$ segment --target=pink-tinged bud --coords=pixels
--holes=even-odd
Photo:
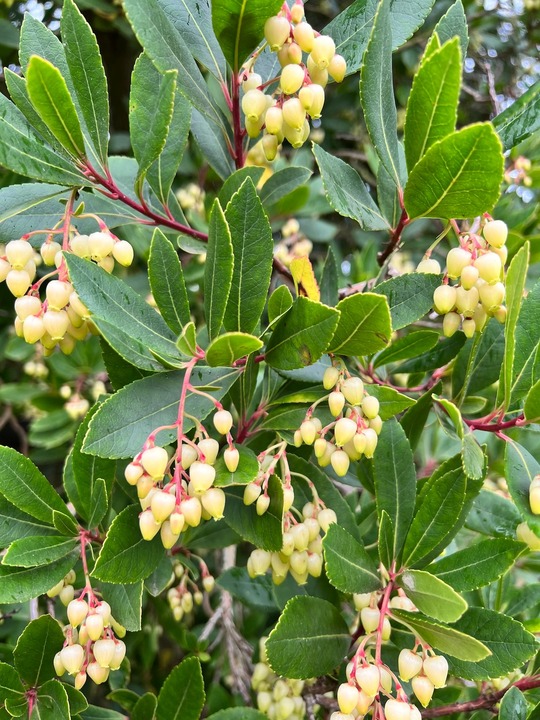
[[[161,523],[165,521],[170,516],[174,509],[176,504],[176,499],[174,495],[170,493],[159,490],[153,495],[150,506],[153,515],[156,522]]]
[[[212,438],[208,438],[201,440],[198,444],[198,448],[203,455],[206,463],[212,466],[215,462],[219,451],[219,443]]]
[[[76,627],[82,623],[87,617],[89,608],[87,602],[83,600],[74,600],[69,603],[67,609],[67,613],[68,619],[70,623],[73,627]]]
[[[87,672],[88,676],[92,679],[94,683],[98,685],[104,683],[108,679],[109,675],[109,668],[104,668],[100,666],[97,662],[90,662],[87,667]]]
[[[39,314],[41,312],[42,306],[40,299],[38,297],[25,295],[26,296],[18,297],[15,301],[15,310],[18,317],[23,321],[30,316]]]
[[[92,649],[96,662],[103,668],[108,668],[114,657],[116,645],[114,640],[109,638],[104,639],[98,639],[94,644]]]
[[[250,72],[247,77],[242,83],[242,88],[245,94],[250,90],[256,89],[263,83],[262,78],[258,73]]]

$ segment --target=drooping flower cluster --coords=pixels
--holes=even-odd
[[[294,434],[295,445],[299,448],[302,444],[313,445],[315,455],[321,468],[331,465],[338,476],[345,476],[348,471],[350,462],[359,460],[362,456],[372,458],[378,442],[378,435],[382,428],[382,421],[379,412],[380,406],[377,398],[367,393],[361,378],[352,376],[341,367],[333,366],[326,370],[323,379],[324,389],[332,391],[312,405],[308,410],[306,416],[299,429]],[[321,420],[313,415],[317,406],[326,399],[330,410],[335,420],[323,427]],[[326,435],[332,435],[328,440]]]
[[[504,267],[508,253],[505,243],[508,235],[508,229],[505,223],[499,220],[490,220],[483,225],[483,237],[473,232],[460,235],[460,246],[450,250],[446,259],[447,268],[444,283],[436,289],[433,298],[434,308],[437,313],[444,316],[443,323],[443,333],[450,338],[460,327],[468,338],[482,330],[489,317],[494,317],[503,324],[506,318],[506,308],[503,304],[505,298]],[[440,267],[436,260],[425,258],[416,269],[421,272],[440,272]],[[457,285],[451,285],[448,280],[457,280]]]
[[[167,597],[174,619],[179,622],[187,615],[193,612],[194,607],[202,605],[204,598],[203,591],[209,594],[215,589],[215,579],[208,571],[206,564],[201,561],[201,571],[200,586],[190,576],[189,568],[185,568],[182,564],[178,563],[174,569],[174,576],[179,582],[172,587],[167,591]]]
[[[309,119],[316,128],[319,124],[325,98],[325,87],[330,77],[338,82],[342,81],[346,72],[346,63],[343,57],[336,53],[335,44],[331,37],[319,34],[305,21],[303,1],[297,0],[290,9],[285,2],[280,12],[266,21],[264,32],[266,42],[272,52],[276,52],[282,70],[278,77],[263,84],[263,78],[254,71],[257,54],[250,59],[241,73],[243,94],[242,103],[246,132],[250,137],[256,138],[263,129],[262,145],[266,158],[270,161],[275,158],[280,144],[285,139],[295,148],[300,147],[308,138],[310,131]],[[273,92],[265,92],[265,88],[273,88]]]
[[[263,637],[259,641],[260,659],[254,667],[251,683],[253,689],[256,693],[257,708],[268,716],[270,720],[305,720],[306,707],[302,695],[305,683],[301,680],[293,680],[277,676],[268,665],[265,646],[267,638]]]

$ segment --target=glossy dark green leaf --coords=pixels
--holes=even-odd
[[[70,712],[72,716],[77,715],[88,708],[88,703],[83,693],[77,690],[73,686],[66,683],[62,683],[68,697]]]
[[[387,513],[384,509],[380,514],[378,537],[378,550],[380,562],[387,570],[391,567],[394,555],[394,542],[395,532],[392,521]]]
[[[277,13],[281,6],[280,0],[213,0],[212,5],[212,19],[214,31],[218,41],[229,64],[234,72],[238,72],[242,63],[253,50],[260,44],[264,34],[264,26],[267,18]]]
[[[502,112],[494,118],[493,123],[502,141],[505,151],[513,148],[532,134],[540,127],[540,81],[538,81]]]
[[[143,591],[143,581],[130,584],[116,584],[101,582],[99,587],[102,591],[104,599],[110,604],[114,618],[130,632],[138,632],[141,628],[142,597]],[[168,580],[170,580],[170,568],[169,566]]]
[[[385,511],[392,522],[394,530],[393,559],[397,558],[401,553],[414,514],[416,491],[416,476],[411,448],[400,424],[395,420],[389,420],[384,423],[378,442],[373,461],[373,469],[376,495],[377,511],[379,518]]]
[[[209,716],[208,720],[265,720],[268,716],[252,708],[246,708],[236,707],[222,710]]]
[[[226,503],[225,520],[229,526],[245,540],[263,549],[271,551],[280,551],[282,546],[283,494],[281,481],[275,475],[270,478],[268,489],[268,493],[270,497],[270,504],[268,510],[261,516],[257,514],[255,505],[246,506],[243,501],[244,487],[231,487],[226,490]]]
[[[55,654],[61,650],[65,638],[58,622],[49,615],[44,615],[28,623],[19,637],[13,653],[15,666],[21,678],[31,687],[36,687],[55,677],[53,662]]]
[[[76,551],[50,564],[28,568],[10,567],[0,564],[0,605],[25,602],[46,592],[63,579],[67,573],[71,570],[80,556],[80,552]]]
[[[477,123],[457,131],[434,143],[410,174],[404,193],[404,204],[410,218],[426,217],[445,218],[468,218],[490,211],[494,206],[499,196],[503,170],[503,160],[501,142],[490,123]]]
[[[61,32],[70,73],[82,113],[91,139],[98,156],[103,163],[107,163],[107,155],[109,128],[109,109],[107,81],[97,41],[91,28],[73,0],[67,0],[63,6],[61,22]]]
[[[156,228],[151,243],[148,264],[149,279],[152,293],[161,314],[173,332],[180,334],[184,326],[190,322],[190,308],[181,264],[177,253],[172,244],[160,230]]]
[[[70,720],[71,717],[67,692],[63,684],[57,680],[51,679],[42,685],[37,692],[35,705],[31,714],[29,720]]]
[[[336,666],[340,664],[347,651],[350,641],[348,628],[338,609],[328,602],[319,598],[304,596],[297,596],[289,600],[275,628],[266,642],[266,649],[270,666],[276,673],[287,677],[303,679],[326,674],[333,671]]]
[[[452,587],[439,578],[426,571],[418,570],[407,570],[398,578],[398,584],[404,589],[406,594],[412,601],[419,611],[430,617],[443,622],[456,622],[467,609],[467,603]]]
[[[250,177],[256,188],[264,172],[264,168],[255,166],[245,166],[232,173],[225,181],[219,191],[218,197],[221,207],[226,207],[231,198],[240,188],[247,177]]]
[[[387,296],[391,314],[393,330],[398,330],[413,323],[430,311],[433,306],[433,292],[442,280],[440,275],[421,273],[408,273],[388,280],[374,287],[374,292]]]
[[[446,43],[438,50],[423,60],[413,82],[411,91],[408,99],[404,131],[404,142],[407,161],[407,166],[410,171],[434,143],[454,131],[457,117],[457,109],[461,84],[461,55],[458,38],[454,38]]]
[[[266,349],[266,362],[272,367],[282,370],[291,370],[310,365],[320,358],[327,350],[332,341],[340,317],[337,310],[300,296],[295,301],[290,310],[281,317],[275,326]]]
[[[164,550],[159,533],[152,541],[146,541],[142,538],[138,521],[140,508],[134,505],[130,505],[117,516],[109,528],[92,573],[97,579],[116,584],[126,584],[135,583],[147,577],[154,571],[163,556]]]
[[[226,209],[225,216],[230,230],[234,259],[232,283],[224,318],[224,327],[230,331],[253,332],[258,324],[266,302],[270,281],[273,252],[272,233],[268,219],[251,179],[248,177],[238,191],[231,199]]]
[[[2,560],[3,565],[29,568],[51,563],[64,557],[73,551],[78,544],[78,539],[55,535],[50,535],[46,536],[33,536],[20,539],[12,543],[8,549]]]
[[[390,313],[388,303],[385,297],[372,293],[358,293],[345,298],[338,303],[337,309],[340,313],[338,324],[328,350],[334,354],[353,355],[368,355],[384,348],[389,344],[392,329]]]
[[[163,684],[158,697],[157,713],[157,720],[199,720],[200,715],[205,699],[203,679],[199,659],[195,657],[189,657],[174,668]]]
[[[245,485],[254,481],[258,474],[260,469],[259,462],[256,455],[251,449],[241,443],[237,448],[239,455],[239,461],[238,466],[235,472],[230,472],[227,468],[222,454],[218,458],[215,464],[216,475],[214,485],[218,487],[223,487],[233,485]]]
[[[499,378],[504,352],[504,326],[495,319],[491,319],[484,328],[474,354],[472,354],[474,339],[468,339],[460,351],[453,367],[452,380],[452,394],[455,399],[461,394],[464,399],[467,395],[475,393],[493,384]]]
[[[306,184],[313,172],[309,168],[298,166],[290,166],[282,169],[272,175],[263,185],[260,192],[261,201],[265,207],[269,208],[283,198],[300,186]]]
[[[416,449],[433,406],[433,401],[432,396],[442,390],[442,383],[439,381],[436,385],[419,397],[415,404],[406,411],[399,420],[411,445],[413,451]]]
[[[340,591],[350,593],[364,593],[371,592],[380,588],[381,582],[376,566],[362,544],[337,524],[330,524],[323,541],[326,572],[329,580]]]
[[[399,338],[377,356],[374,362],[375,368],[407,359],[415,357],[433,348],[437,344],[439,337],[439,332],[428,330],[413,332]]]
[[[270,575],[264,575],[253,578],[249,577],[246,568],[234,567],[225,571],[217,580],[218,585],[230,593],[244,604],[252,607],[261,608],[267,610],[276,610],[276,605],[272,592],[273,588],[273,583]]]
[[[444,366],[454,358],[458,354],[466,339],[463,333],[459,332],[450,338],[444,338],[440,340],[433,350],[427,352],[414,359],[410,359],[399,366],[399,371],[407,373],[426,372]]]
[[[363,229],[372,230],[389,230],[389,223],[384,217],[370,194],[364,181],[352,167],[344,161],[330,154],[314,143],[313,150],[320,172],[327,200],[333,209],[341,215],[356,220]]]
[[[25,690],[18,673],[13,666],[4,662],[0,662],[0,703],[4,703],[6,699],[11,698],[15,699],[19,698],[20,699]]]
[[[272,323],[291,308],[293,301],[292,295],[289,289],[286,285],[280,285],[269,297],[267,309],[269,322]]]
[[[131,720],[154,720],[157,706],[157,698],[152,692],[148,692],[141,696],[133,708],[131,715]]]
[[[208,236],[208,246],[205,267],[205,290],[204,297],[205,315],[209,337],[212,340],[218,335],[221,329],[232,284],[234,263],[233,248],[229,226],[219,200],[215,200],[210,213]]]
[[[528,704],[526,699],[522,692],[516,687],[511,687],[505,694],[502,699],[499,708],[498,720],[526,720],[528,712]]]

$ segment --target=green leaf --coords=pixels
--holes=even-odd
[[[508,440],[505,444],[505,476],[511,496],[523,518],[536,534],[540,536],[540,516],[532,513],[529,498],[529,493],[531,482],[540,472],[540,462],[523,447],[513,440]]]
[[[356,171],[347,163],[322,149],[319,145],[313,143],[313,150],[320,172],[326,197],[332,208],[342,216],[351,218],[358,222],[361,228],[368,230],[389,230],[390,226],[368,191],[365,183]]]
[[[43,121],[65,149],[76,158],[85,157],[85,151],[84,140],[76,109],[62,74],[52,63],[38,56],[33,56],[30,60],[26,74],[28,94],[32,103]]]
[[[467,603],[456,591],[439,578],[427,572],[419,570],[406,570],[398,579],[398,583],[405,591],[419,611],[430,617],[443,622],[456,622],[467,609]]]
[[[291,166],[278,171],[271,175],[261,188],[260,195],[261,201],[265,207],[269,208],[283,198],[300,186],[306,184],[313,172],[309,168],[298,166]]]
[[[493,492],[485,490],[479,493],[467,518],[466,525],[470,529],[488,536],[509,536],[514,537],[516,528],[521,519],[520,515],[514,503],[507,499]]]
[[[164,207],[168,204],[171,187],[182,159],[187,142],[191,121],[191,106],[187,98],[179,92],[175,92],[172,118],[169,127],[169,131],[163,148],[159,156],[147,170],[146,180]],[[203,3],[199,3],[200,8]]]
[[[180,389],[184,375],[184,371],[173,371],[141,379],[124,387],[104,402],[92,419],[83,447],[83,451],[100,457],[121,458],[132,458],[139,452],[148,436],[155,428],[174,424],[177,418]],[[239,377],[239,370],[231,369],[196,367],[192,374],[191,383],[196,387],[204,388],[219,402]],[[202,422],[215,407],[210,400],[195,393],[187,393],[185,412]],[[164,430],[159,434],[159,443],[165,445],[176,440],[176,428]],[[188,432],[194,425],[190,417],[184,417],[184,432]]]
[[[358,293],[345,298],[338,303],[337,309],[340,313],[338,325],[328,351],[336,354],[351,355],[368,355],[384,348],[389,344],[392,330],[389,307],[386,298],[374,293]]]
[[[540,128],[540,81],[539,80],[508,107],[493,119],[493,124],[501,139],[505,150],[509,150],[520,143]]]
[[[291,678],[305,679],[330,673],[341,663],[349,647],[350,639],[348,628],[339,611],[331,603],[315,597],[297,596],[289,600],[276,626],[266,642],[266,649],[270,666],[279,675]]]
[[[394,551],[394,544],[395,530],[391,519],[387,512],[384,509],[381,513],[379,522],[378,541],[378,550],[380,561],[385,568],[387,569],[391,567],[393,561]]]
[[[424,492],[420,498],[418,507],[406,538],[403,556],[403,562],[406,567],[426,565],[431,552],[451,533],[458,520],[465,501],[466,481],[464,473],[460,469],[441,474],[429,485],[429,492]]]
[[[2,564],[10,566],[29,568],[44,564],[49,564],[64,557],[73,551],[78,545],[78,539],[68,538],[61,536],[51,535],[49,536],[35,536],[19,539],[12,543],[8,549],[2,560]]]
[[[266,362],[272,367],[282,370],[291,370],[313,364],[326,352],[332,340],[339,318],[339,312],[334,309],[303,297],[297,297],[291,308],[278,321],[268,342],[266,350]]]
[[[463,659],[452,659],[450,663],[450,672],[454,675],[471,680],[483,680],[507,675],[523,665],[531,656],[537,652],[537,643],[535,637],[524,629],[520,623],[503,614],[483,608],[473,607],[468,610],[454,627],[460,631],[471,635],[484,644],[492,652],[489,656],[475,663],[472,658],[467,662]]]
[[[207,348],[205,357],[208,364],[212,367],[231,367],[237,359],[250,355],[261,348],[263,344],[261,340],[255,336],[246,333],[236,332],[230,332],[219,336],[214,339]]]
[[[337,52],[344,56],[347,62],[347,74],[356,72],[361,66],[362,57],[368,42],[377,6],[373,0],[356,0],[338,15],[325,27],[324,32],[334,38]],[[394,0],[391,4],[391,27],[392,49],[397,49],[421,26],[434,4],[433,0]]]
[[[88,521],[88,528],[96,528],[103,520],[109,508],[109,495],[106,483],[103,478],[97,478],[94,484],[92,494],[91,505],[92,511]]]
[[[452,133],[455,129],[461,81],[461,55],[458,38],[454,38],[446,43],[438,50],[423,60],[413,82],[411,91],[408,99],[404,131],[404,143],[408,170],[412,169],[434,143]]]
[[[289,289],[286,285],[281,285],[276,288],[269,298],[267,309],[269,322],[271,325],[275,321],[291,308],[293,304],[293,300],[292,295]]]
[[[261,608],[268,610],[276,610],[276,604],[273,595],[273,582],[269,575],[258,576],[254,578],[249,577],[246,568],[234,567],[225,571],[217,580],[218,585],[230,593],[244,604],[252,607]]]
[[[265,720],[268,716],[252,708],[247,708],[235,707],[219,711],[209,716],[207,720]]]
[[[264,26],[267,19],[278,12],[281,6],[280,0],[213,0],[212,5],[212,21],[215,34],[226,58],[233,71],[237,74],[242,63],[251,52],[260,44],[264,34]]]
[[[61,650],[65,638],[58,622],[49,615],[44,615],[28,623],[19,638],[13,653],[15,666],[21,678],[31,687],[36,687],[55,677],[53,662],[55,654]]]
[[[463,333],[459,332],[450,338],[442,338],[434,349],[406,362],[399,366],[399,372],[411,373],[420,372],[426,372],[444,366],[456,356],[464,344],[466,339]]]
[[[0,546],[4,548],[9,545],[15,540],[33,536],[42,536],[55,534],[55,530],[49,525],[42,524],[26,513],[21,511],[0,495]]]
[[[53,514],[55,510],[63,514],[68,514],[68,510],[58,494],[31,461],[11,448],[0,446],[0,460],[2,467],[2,471],[0,475],[0,493],[20,510],[45,523],[53,525]]]
[[[369,394],[375,396],[380,402],[379,414],[382,420],[386,420],[394,416],[411,407],[415,404],[415,400],[407,396],[400,393],[393,388],[382,385],[369,385]]]
[[[46,592],[64,578],[67,573],[72,569],[81,554],[77,551],[48,565],[41,565],[37,567],[25,568],[16,568],[0,565],[0,605],[25,602]]]
[[[79,536],[79,526],[71,514],[60,513],[57,511],[53,511],[53,524],[56,530],[64,536],[75,537]]]
[[[414,512],[416,492],[416,476],[411,449],[401,425],[394,420],[389,420],[384,423],[374,456],[373,467],[377,512],[380,519],[383,512],[387,513],[394,527],[393,558],[396,559],[400,555]]]
[[[475,338],[468,339],[462,348],[453,367],[452,378],[452,394],[454,398],[463,397],[479,391],[491,385],[498,380],[503,361],[504,349],[504,326],[493,318],[485,326],[476,345]]]
[[[218,199],[222,208],[227,206],[232,197],[240,188],[247,177],[250,177],[256,188],[264,172],[264,168],[255,166],[246,166],[237,170],[230,175],[223,184],[218,194]]]
[[[509,689],[502,698],[499,708],[498,716],[499,720],[526,720],[528,712],[528,704],[526,699],[522,692],[515,686]]]
[[[257,457],[253,451],[243,444],[238,444],[237,449],[240,457],[237,469],[232,474],[227,468],[222,454],[217,460],[215,464],[216,475],[214,485],[218,487],[224,487],[232,485],[245,485],[255,480],[259,472],[260,467]]]
[[[99,48],[95,35],[73,0],[66,0],[63,6],[61,22],[61,32],[70,73],[82,113],[95,150],[102,163],[107,163],[107,156],[109,125],[109,109],[107,81]]]
[[[426,568],[430,572],[438,577],[458,591],[471,591],[495,581],[505,573],[514,563],[523,550],[524,545],[509,538],[493,538],[470,546],[444,557]]]
[[[152,351],[161,356],[174,358],[178,356],[173,334],[161,316],[145,302],[145,300],[120,279],[112,276],[90,261],[69,254],[66,258],[71,280],[82,301],[92,313],[92,319],[100,329],[108,343],[129,362],[143,369],[152,370],[163,370],[162,366],[155,358]]]
[[[50,227],[56,223],[62,211],[61,200],[67,196],[68,191],[65,187],[44,183],[25,183],[1,188],[0,193],[0,238],[1,242],[7,242],[11,239],[44,227]]]
[[[442,45],[454,37],[459,37],[462,58],[465,58],[469,42],[467,20],[462,0],[457,0],[441,18],[435,26],[434,31],[437,35]]]
[[[145,53],[143,52],[136,61],[132,75],[129,105],[130,138],[133,151],[139,165],[136,184],[136,190],[140,192],[146,172],[163,150],[168,136],[173,114],[178,70],[169,70],[163,73],[159,72]]]
[[[138,518],[140,511],[138,506],[130,505],[121,512],[114,520],[109,529],[92,572],[92,576],[98,579],[115,584],[126,584],[135,583],[149,576],[159,564],[164,552],[163,546],[159,534],[150,541],[146,541],[142,538],[139,527]]]
[[[336,257],[332,247],[329,247],[325,258],[323,267],[320,276],[320,301],[332,307],[337,306],[338,300],[338,269]]]
[[[69,161],[53,151],[35,131],[22,114],[8,98],[3,94],[0,98],[0,165],[22,175],[44,182],[76,187],[88,185],[88,181]]]
[[[273,252],[272,233],[269,222],[251,179],[248,177],[226,207],[225,215],[230,231],[234,257],[232,283],[224,318],[225,328],[229,331],[253,332],[257,326],[265,305],[270,282]]]
[[[456,628],[440,624],[418,613],[413,613],[394,609],[391,614],[397,621],[403,624],[422,639],[426,643],[439,650],[446,655],[471,663],[477,662],[490,655],[491,651],[489,647],[480,642],[476,635],[472,636]],[[452,660],[452,665],[457,661]]]
[[[12,698],[15,699],[19,698],[24,692],[24,687],[21,682],[18,672],[10,665],[0,661],[0,704],[4,703],[6,699]]]
[[[513,371],[511,395],[512,403],[524,397],[529,391],[535,380],[535,365],[540,342],[540,324],[535,321],[540,314],[540,283],[537,283],[523,300],[515,329],[515,341]]]
[[[102,459],[83,453],[82,447],[91,420],[99,409],[100,404],[96,404],[89,411],[77,431],[71,455],[73,482],[76,488],[76,498],[70,497],[78,513],[87,522],[93,513],[94,486],[98,479],[104,479],[106,484],[106,495],[109,496],[111,491],[115,472],[115,463],[107,459]]]
[[[80,715],[83,720],[125,720],[125,715],[112,710],[90,705],[87,710],[83,711]]]
[[[535,384],[530,390],[526,398],[524,406],[524,416],[528,422],[534,422],[538,423],[540,420],[540,380],[535,383]]]
[[[360,97],[366,125],[373,145],[382,164],[397,187],[401,188],[401,173],[399,165],[399,149],[397,135],[397,115],[393,92],[392,67],[392,44],[390,0],[381,0],[378,5],[369,40],[363,59],[360,83]]]
[[[437,344],[439,337],[439,333],[435,331],[425,330],[424,331],[412,332],[400,338],[399,338],[377,356],[374,362],[374,368],[379,367],[417,356],[433,348]]]
[[[190,657],[174,668],[165,681],[158,696],[157,720],[198,720],[205,701],[205,696],[203,680],[199,659],[195,657]]]
[[[133,708],[130,716],[131,720],[154,720],[155,716],[155,712],[157,705],[157,698],[152,692],[148,692],[141,696]]]
[[[503,363],[501,370],[497,395],[497,404],[503,404],[505,409],[509,408],[513,374],[513,369],[516,346],[516,328],[521,307],[529,263],[529,244],[528,240],[516,254],[509,265],[506,277],[506,301],[507,313],[505,325],[505,349]]]
[[[380,588],[381,582],[376,566],[368,554],[363,545],[337,524],[333,523],[329,528],[324,538],[323,543],[326,571],[329,581],[340,591],[350,593],[366,593],[374,591]]]
[[[501,144],[499,139],[490,123],[477,123],[452,133],[432,145],[410,174],[404,193],[404,204],[410,218],[426,217],[445,218],[468,218],[490,211],[494,206],[499,196],[503,170],[503,160]]]
[[[430,311],[433,306],[433,293],[441,282],[441,275],[421,273],[408,273],[388,280],[376,286],[374,291],[387,297],[390,308],[393,330],[398,330],[413,323]]]
[[[62,683],[68,697],[69,706],[71,715],[77,715],[88,708],[88,703],[83,693],[77,690],[72,686],[66,683]]]
[[[143,582],[141,581],[131,584],[115,584],[104,582],[100,583],[100,588],[102,591],[104,599],[110,604],[114,618],[130,632],[136,632],[141,630],[141,621]],[[169,562],[169,572],[166,579],[169,580],[171,575]]]
[[[192,120],[190,129],[193,137],[200,150],[212,168],[223,181],[234,171],[234,164],[229,151],[230,141],[226,133],[220,125],[203,114],[194,108],[192,112]]]
[[[257,514],[255,505],[245,506],[243,501],[244,487],[231,487],[226,490],[226,507],[225,520],[228,525],[245,540],[263,549],[276,552],[282,549],[283,492],[281,482],[276,475],[270,477],[268,489],[270,500],[269,508],[261,517]]]
[[[209,218],[208,245],[205,267],[204,284],[205,291],[204,295],[205,315],[210,341],[219,334],[223,321],[232,284],[234,261],[233,248],[230,229],[219,201],[217,198],[212,207]]]
[[[148,263],[148,272],[152,293],[161,314],[173,332],[180,334],[184,326],[190,322],[190,308],[181,264],[177,253],[172,244],[160,230],[156,229],[152,238]]]
[[[418,398],[414,405],[405,412],[399,421],[403,428],[414,452],[418,445],[428,418],[432,409],[432,395],[442,390],[442,384],[440,380],[438,383]]]
[[[49,680],[38,688],[35,706],[30,716],[30,720],[70,720],[71,716],[67,692],[63,684],[57,680]]]
[[[462,440],[462,450],[461,454],[462,460],[462,465],[466,475],[468,478],[479,479],[483,477],[484,473],[485,459],[484,452],[478,443],[473,432],[469,430],[464,433]]]
[[[124,7],[128,19],[132,26],[137,38],[147,54],[160,72],[164,73],[172,69],[178,70],[178,84],[183,93],[200,112],[221,126],[222,122],[220,115],[212,103],[205,81],[179,29],[179,25],[170,9],[165,7],[160,0],[125,0]]]

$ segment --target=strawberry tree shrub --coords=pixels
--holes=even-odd
[[[258,720],[414,720],[437,717],[525,719],[538,716],[537,612],[540,600],[535,574],[540,546],[540,465],[538,459],[540,287],[534,283],[537,238],[525,237],[535,218],[510,212],[509,184],[534,186],[534,169],[517,147],[539,126],[535,87],[491,121],[456,127],[468,25],[459,0],[438,20],[418,62],[400,125],[393,93],[392,56],[422,25],[433,3],[355,2],[323,29],[309,24],[301,1],[169,3],[164,0],[124,0],[125,14],[143,48],[132,73],[129,115],[133,157],[108,156],[109,109],[106,77],[94,33],[72,0],[64,0],[59,38],[29,15],[22,23],[20,47],[21,75],[4,71],[11,100],[1,94],[0,163],[29,180],[2,189],[0,278],[14,306],[11,352],[34,382],[4,384],[1,398],[15,407],[35,399],[31,450],[55,448],[64,465],[61,483],[52,483],[28,456],[8,446],[0,448],[1,612],[0,717]],[[353,167],[316,141],[344,78],[360,85],[359,105],[377,178],[375,194]],[[377,267],[362,282],[344,283],[339,241],[321,253],[319,215],[332,213],[349,233],[360,230],[380,246]],[[175,180],[190,134],[210,169],[208,185]],[[127,269],[146,258],[150,295]]]

